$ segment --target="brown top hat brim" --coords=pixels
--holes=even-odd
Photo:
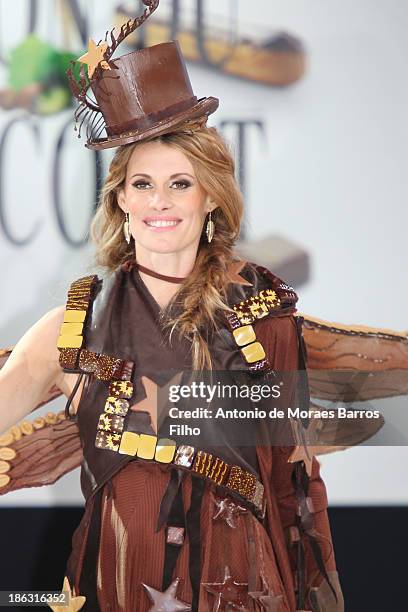
[[[179,113],[173,114],[171,117],[158,121],[151,126],[142,130],[127,131],[119,135],[98,139],[88,140],[85,146],[90,149],[95,150],[105,149],[133,143],[146,139],[150,137],[174,131],[184,123],[196,118],[213,113],[219,107],[219,98],[209,96],[201,99],[192,107]]]

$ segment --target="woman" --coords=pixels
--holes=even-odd
[[[92,299],[92,314],[85,333],[86,351],[131,359],[137,364],[131,380],[136,390],[130,403],[137,421],[134,432],[157,433],[157,416],[149,403],[143,400],[148,390],[146,383],[171,369],[245,367],[239,348],[227,342],[212,322],[221,327],[221,312],[248,295],[257,295],[266,283],[255,266],[246,263],[234,276],[234,241],[239,234],[243,201],[234,177],[234,162],[217,129],[203,126],[192,133],[176,131],[120,147],[111,163],[92,231],[97,247],[98,262],[112,271]],[[244,447],[239,458],[267,487],[267,519],[257,517],[248,507],[190,472],[173,471],[184,474],[158,532],[155,527],[173,480],[166,465],[151,461],[127,461],[131,457],[94,444],[97,425],[106,397],[106,382],[89,377],[86,392],[73,394],[70,418],[76,413],[84,452],[81,483],[87,501],[86,510],[73,539],[73,548],[66,574],[75,594],[87,597],[83,609],[120,610],[226,609],[297,610],[295,583],[298,564],[286,539],[291,533],[296,542],[296,496],[291,480],[294,464],[287,462],[293,447]],[[34,326],[15,348],[3,373],[2,396],[11,397],[23,367],[31,371],[31,383],[13,401],[10,421],[2,414],[1,431],[31,410],[54,384],[69,398],[78,376],[61,370],[56,346],[65,308],[55,309]],[[313,498],[317,535],[325,568],[338,597],[337,605],[324,577],[320,573],[310,547],[306,547],[305,588],[319,591],[316,609],[341,610],[342,603],[326,511],[327,499],[315,459],[308,494]],[[299,358],[297,327],[291,306],[289,313],[276,309],[277,316],[257,322],[257,336],[265,336],[264,347],[273,370],[297,370]],[[230,460],[227,449],[217,448],[219,457]],[[128,243],[122,230],[124,222],[132,238]],[[215,228],[207,234],[210,212]],[[176,508],[181,495],[183,509]],[[98,591],[91,591],[96,578]],[[168,607],[159,607],[163,597]],[[100,512],[92,512],[99,502]]]
[[[90,366],[90,353],[132,357],[138,366],[133,378],[137,390],[132,400],[132,417],[138,415],[136,430],[157,433],[155,405],[144,400],[153,378],[168,371],[189,365],[219,368],[226,364],[242,368],[244,362],[238,348],[218,334],[210,338],[211,320],[226,304],[239,304],[242,297],[258,294],[263,282],[257,266],[234,262],[233,243],[238,234],[242,211],[241,195],[235,181],[233,159],[217,130],[203,126],[190,133],[182,129],[119,148],[110,166],[92,231],[97,247],[98,263],[111,270],[92,300],[93,312],[87,323],[85,357],[79,372],[88,371],[88,389],[72,394],[78,378],[62,347],[59,354],[56,346],[66,306],[51,311],[20,340],[1,372],[0,394],[9,409],[0,411],[0,433],[30,412],[56,387],[71,399],[71,419],[76,415],[84,453],[81,482],[87,502],[83,518],[75,533],[66,575],[75,596],[73,606],[85,605],[82,609],[149,610],[154,600],[161,609],[189,609],[190,602],[201,610],[223,609],[229,601],[233,609],[298,609],[300,596],[312,610],[341,610],[343,603],[336,570],[326,509],[327,499],[317,462],[314,458],[308,494],[310,514],[305,508],[303,524],[297,522],[297,490],[293,486],[294,463],[288,462],[294,447],[256,447],[256,462],[246,448],[241,456],[266,485],[266,520],[254,515],[245,504],[208,483],[200,492],[192,483],[204,481],[187,472],[177,492],[183,500],[183,513],[167,512],[167,528],[155,529],[162,501],[174,480],[164,464],[142,460],[118,462],[119,454],[95,446],[95,430],[106,395],[106,384]],[[271,310],[276,316],[261,319],[253,325],[274,370],[287,371],[299,367],[298,328],[292,308]],[[327,575],[339,598],[337,603],[313,556],[311,514]],[[200,555],[199,600],[193,603],[193,588],[197,586],[196,554]],[[300,534],[305,546],[305,563],[294,555]],[[215,227],[212,235],[207,232],[210,210]],[[309,348],[322,358],[322,351],[309,340]],[[188,510],[199,502],[200,519]],[[92,590],[92,582],[97,577],[98,596]],[[304,575],[304,595],[297,587]],[[167,341],[169,329],[174,331],[172,343]],[[198,532],[202,540],[197,550]],[[182,531],[187,522],[190,532]],[[24,387],[17,383],[25,378]],[[179,555],[172,559],[171,550]]]
[[[94,224],[94,236],[99,246],[99,261],[114,270],[114,279],[109,290],[109,306],[103,307],[103,317],[93,310],[92,328],[98,332],[87,336],[87,347],[99,352],[117,355],[126,338],[135,362],[141,365],[137,380],[155,378],[155,373],[173,368],[185,369],[191,359],[194,371],[204,366],[209,357],[215,369],[226,369],[225,348],[212,340],[212,356],[207,344],[212,321],[223,304],[225,288],[234,289],[232,303],[239,301],[241,284],[228,283],[228,265],[232,260],[233,240],[238,234],[242,208],[240,193],[235,182],[233,160],[216,129],[204,127],[193,134],[173,133],[119,149],[111,165],[102,195],[102,204]],[[131,462],[111,479],[112,494],[107,484],[102,494],[102,521],[101,551],[98,568],[102,581],[103,597],[116,609],[149,609],[149,598],[140,583],[165,591],[170,584],[164,575],[172,563],[171,552],[166,552],[164,529],[154,532],[164,491],[170,484],[168,472],[155,465]],[[193,553],[201,556],[201,585],[223,582],[224,572],[229,570],[234,581],[246,585],[250,563],[263,559],[249,589],[272,600],[283,609],[290,609],[283,582],[292,573],[288,564],[284,570],[288,575],[282,578],[278,566],[290,560],[277,560],[266,530],[261,530],[258,520],[241,505],[237,506],[227,497],[216,497],[209,487],[201,500],[201,537],[205,548]],[[270,333],[272,368],[281,370],[298,368],[298,351],[296,325],[292,316],[276,317]],[[187,546],[181,546],[172,577],[183,578],[176,595],[181,601],[192,602],[191,575],[197,572]],[[78,574],[85,537],[80,528],[74,539],[74,558],[69,565],[72,581],[81,593]],[[324,510],[320,512],[326,569],[333,575],[335,568],[327,519]],[[282,482],[274,478],[284,505],[292,506],[297,503],[290,479],[290,463]],[[88,404],[96,406],[99,414],[105,388],[100,395],[88,394],[80,405],[79,420],[84,415],[83,429],[96,427],[94,422],[85,420]],[[173,331],[171,346],[164,344],[156,325],[172,301],[176,303],[176,313],[167,317],[164,324]],[[200,610],[212,609],[216,600],[209,585],[196,591]],[[243,585],[230,594],[231,601],[241,610],[250,605]],[[188,514],[192,496],[192,479],[186,476],[180,491]],[[261,446],[268,482],[272,479],[271,450]],[[324,500],[324,490],[316,465],[311,489]],[[122,234],[123,212],[128,216],[133,241],[128,246]],[[215,224],[214,236],[209,243],[206,232],[210,210]],[[253,286],[261,282],[254,270],[247,266],[246,275]],[[146,269],[177,279],[175,283],[151,276]],[[254,549],[242,557],[242,551],[248,548],[248,531],[254,539]],[[138,268],[127,265],[118,272],[119,265],[136,259]],[[274,469],[281,463],[287,449],[281,449]],[[246,466],[254,459],[246,449]],[[282,535],[278,545],[281,554],[285,545]],[[177,312],[177,291],[182,302]],[[229,598],[225,595],[221,600],[224,606]],[[111,530],[112,523],[119,524],[117,529]],[[184,338],[191,338],[191,349]],[[130,542],[138,542],[136,551]],[[183,336],[176,340],[176,330]],[[157,415],[150,414],[153,424]],[[131,400],[139,404],[137,395]],[[87,485],[82,478],[85,495]],[[218,449],[224,460],[228,457]],[[116,574],[116,583],[110,578]]]
[[[210,419],[199,420],[205,437],[170,436],[168,415],[159,402],[169,387],[195,374],[233,373],[235,380],[253,383],[270,380],[271,373],[305,371],[305,348],[301,331],[302,317],[295,316],[297,297],[293,289],[262,266],[238,260],[234,251],[242,216],[242,197],[235,179],[233,158],[217,129],[206,127],[207,116],[219,106],[216,98],[195,98],[177,42],[158,45],[111,60],[115,47],[155,9],[158,2],[145,0],[149,9],[142,18],[126,24],[112,44],[93,45],[80,61],[88,65],[88,78],[82,69],[78,83],[70,73],[72,90],[81,103],[76,116],[89,119],[88,148],[118,147],[110,166],[92,228],[98,263],[108,272],[102,279],[92,275],[72,283],[66,306],[49,311],[17,344],[0,374],[0,402],[8,407],[0,412],[3,459],[13,461],[15,449],[24,457],[26,446],[16,438],[15,423],[59,391],[68,398],[65,419],[48,423],[47,443],[54,437],[70,451],[64,456],[68,462],[58,475],[74,467],[72,458],[79,448],[65,435],[72,423],[81,440],[81,485],[86,501],[85,513],[74,535],[64,585],[71,590],[71,609],[124,611],[133,610],[259,610],[339,612],[344,609],[327,514],[327,498],[318,463],[297,440],[295,424],[286,420],[273,444],[247,443],[252,428],[238,419],[224,427]],[[280,399],[283,410],[297,400],[309,406],[308,392],[299,395],[297,378],[288,377]],[[31,436],[39,438],[43,425],[37,423]],[[90,84],[98,104],[86,98]],[[248,401],[239,399],[239,407],[248,407]],[[28,477],[22,486],[34,486]],[[183,406],[193,408],[189,399]]]

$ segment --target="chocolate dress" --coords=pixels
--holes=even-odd
[[[80,349],[61,349],[60,360],[64,370],[88,375],[77,420],[67,410],[22,420],[0,436],[0,495],[26,487],[50,485],[81,464],[81,483],[86,502],[84,516],[74,535],[63,590],[74,587],[72,606],[66,609],[80,610],[86,596],[87,609],[124,609],[150,605],[145,595],[150,587],[152,598],[172,584],[165,597],[169,601],[156,604],[151,610],[183,609],[184,604],[171,603],[172,592],[179,601],[191,601],[193,609],[209,609],[245,609],[341,611],[344,606],[336,569],[327,514],[327,496],[315,456],[345,449],[371,438],[385,423],[385,419],[312,419],[305,430],[309,441],[319,425],[321,443],[315,448],[308,443],[308,457],[302,452],[303,446],[282,444],[256,445],[256,453],[245,444],[232,456],[233,462],[245,466],[247,478],[262,478],[267,511],[263,518],[247,500],[236,495],[231,488],[215,486],[211,472],[206,482],[187,470],[181,486],[177,490],[179,470],[155,461],[125,457],[111,450],[95,448],[99,413],[106,401],[109,382],[119,363],[127,371],[128,362],[143,345],[142,359],[135,369],[137,395],[146,397],[140,384],[141,367],[155,369],[156,360],[169,360],[168,349],[162,348],[157,320],[159,308],[137,274],[121,269],[109,279],[105,279],[95,300],[88,289],[95,276],[72,283],[67,306],[80,309],[78,313],[70,311],[71,319],[85,321],[85,346]],[[304,368],[307,354],[307,375],[310,400],[347,403],[382,400],[408,394],[408,332],[326,321],[296,312],[296,293],[268,270],[249,263],[240,274],[254,285],[242,287],[234,269],[229,302],[240,319],[236,329],[233,318],[210,343],[212,356],[232,371],[247,366],[253,375],[266,364],[266,370]],[[269,364],[259,361],[246,366],[235,335],[252,329],[265,351]],[[152,432],[148,413],[128,414],[125,435],[136,436],[131,430]],[[53,386],[32,411],[62,394]],[[172,360],[187,358],[188,352],[173,346]],[[12,347],[0,351],[0,369],[12,353]],[[273,289],[266,301],[260,298],[265,286]],[[87,306],[93,307],[89,321],[84,317]],[[222,436],[226,444],[223,453],[235,451]],[[168,534],[173,544],[164,543]],[[81,323],[74,333],[81,334]],[[145,604],[134,603],[139,597]]]
[[[157,610],[273,610],[291,612],[304,607],[325,612],[343,610],[343,600],[337,574],[327,511],[327,495],[315,458],[309,480],[301,462],[287,462],[294,446],[250,446],[218,445],[214,451],[226,464],[238,466],[263,483],[266,511],[263,517],[243,498],[188,470],[175,470],[174,465],[142,460],[95,445],[95,433],[107,393],[107,383],[89,376],[76,416],[84,456],[81,468],[81,486],[86,500],[85,513],[72,538],[72,549],[66,572],[74,593],[87,596],[83,609],[121,612]],[[159,325],[160,309],[135,268],[126,265],[104,281],[92,303],[92,314],[86,330],[86,348],[90,353],[113,355],[134,360],[133,380],[135,392],[131,402],[134,406],[147,397],[142,375],[159,384],[162,372],[191,369],[189,344],[178,340],[169,345]],[[304,354],[298,324],[293,314],[297,297],[280,279],[273,278],[288,301],[254,325],[272,370],[289,371],[302,367],[299,362]],[[215,370],[245,370],[245,360],[226,325],[208,339]],[[260,273],[262,269],[247,264],[240,276],[252,283],[251,287],[232,283],[228,290],[230,304],[234,304],[271,286],[272,275]],[[130,410],[127,430],[154,434],[149,414],[142,410]],[[298,546],[301,532],[303,545]]]

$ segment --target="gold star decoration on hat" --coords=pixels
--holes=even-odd
[[[187,612],[191,611],[191,605],[176,598],[177,589],[180,579],[178,576],[163,593],[148,585],[141,583],[146,590],[153,605],[149,610],[149,612],[155,612],[174,611]]]
[[[71,589],[69,581],[65,575],[63,585],[62,592],[68,592],[68,605],[48,604],[51,609],[55,612],[76,612],[81,609],[84,605],[86,600],[86,596],[75,596]]]
[[[251,283],[238,274],[244,267],[247,262],[244,260],[239,260],[230,263],[227,269],[227,274],[228,282],[242,285],[247,286],[253,286]]]
[[[98,46],[90,37],[88,44],[88,51],[80,57],[79,57],[77,61],[88,65],[88,76],[90,79],[93,75],[98,65],[100,65],[104,69],[112,69],[108,63],[104,58],[105,53],[108,47],[108,43],[106,42],[100,43]]]

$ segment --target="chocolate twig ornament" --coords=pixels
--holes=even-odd
[[[104,127],[101,115],[101,108],[90,99],[87,93],[89,88],[92,84],[92,80],[96,80],[100,74],[102,70],[115,68],[114,62],[110,61],[114,52],[121,42],[130,34],[143,24],[150,15],[155,11],[159,4],[159,0],[142,0],[146,8],[141,16],[129,20],[121,27],[118,36],[114,35],[115,28],[105,33],[105,42],[100,41],[97,45],[92,39],[89,39],[88,51],[80,57],[77,61],[88,66],[87,77],[85,74],[84,66],[82,65],[79,72],[79,82],[77,81],[71,68],[67,70],[67,76],[72,93],[79,100],[80,104],[76,110],[75,115],[76,122],[80,121],[78,137],[80,137],[82,125],[85,121],[89,121],[87,133],[88,137],[96,130],[99,135]],[[108,35],[110,38],[110,44],[108,44]],[[73,60],[72,64],[74,67],[75,63]]]

